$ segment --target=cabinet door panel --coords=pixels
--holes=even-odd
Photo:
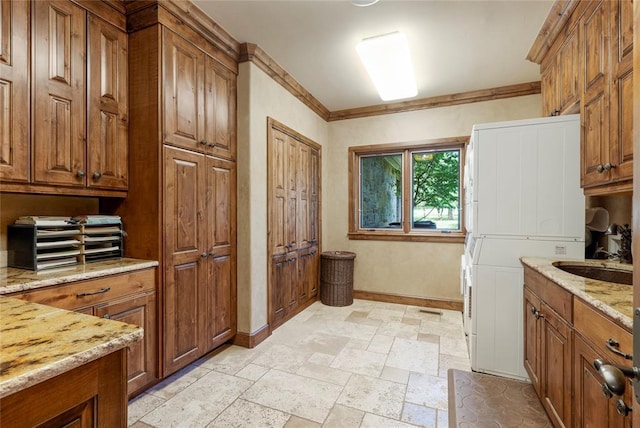
[[[319,225],[320,189],[320,155],[318,149],[311,149],[310,154],[309,202],[309,241],[311,245],[317,246],[319,242]]]
[[[570,327],[562,320],[558,318],[548,306],[542,304],[543,321],[542,342],[542,377],[541,384],[543,405],[555,426],[570,427],[572,422],[571,388],[572,384],[572,332]]]
[[[583,108],[581,116],[582,128],[581,155],[581,175],[583,188],[608,181],[610,176],[610,171],[598,172],[598,167],[603,165],[609,157],[608,148],[608,139],[606,123],[608,123],[607,104],[606,97],[604,92],[599,92],[593,99],[583,102]]]
[[[575,340],[574,373],[574,406],[576,410],[576,427],[584,428],[588,427],[599,428],[622,428],[630,425],[630,417],[625,418],[617,413],[615,406],[616,399],[607,399],[602,390],[603,379],[593,366],[593,360],[601,358],[580,336],[576,335]]]
[[[165,254],[169,265],[186,263],[199,260],[204,252],[206,257],[207,227],[204,218],[204,195],[200,193],[204,186],[205,173],[204,169],[205,157],[199,154],[165,146],[165,168],[164,207],[166,224],[165,231]]]
[[[593,9],[587,11],[582,23],[583,33],[582,37],[583,49],[583,80],[584,88],[586,92],[590,91],[595,85],[608,84],[605,80],[607,75],[609,46],[607,11],[608,13],[607,1],[602,1]]]
[[[204,81],[204,53],[182,38],[168,30],[164,28],[163,33],[164,46],[163,57],[164,137],[166,143],[193,150],[203,151],[207,148],[204,138],[204,100],[203,95]]]
[[[296,240],[298,248],[307,248],[310,244],[309,218],[310,210],[309,204],[310,200],[309,187],[310,163],[310,150],[308,145],[299,143],[298,150],[296,167],[297,183],[297,200],[298,204],[297,211],[297,236]]]
[[[270,305],[270,310],[269,321],[273,329],[274,329],[286,321],[286,303],[288,299],[287,296],[289,289],[287,282],[288,279],[286,274],[287,266],[286,255],[281,255],[272,258],[270,289],[269,293]]]
[[[232,270],[233,262],[230,256],[214,257],[209,263],[210,271],[206,283],[201,285],[201,300],[203,304],[201,322],[203,329],[203,351],[207,352],[231,338],[236,333],[236,304],[235,283]]]
[[[201,302],[198,292],[199,284],[206,281],[205,263],[193,262],[169,268],[165,276],[164,313],[164,377],[196,360],[202,353],[200,337],[201,327],[199,322]]]
[[[86,36],[85,11],[71,2],[63,0],[48,2],[41,1],[33,2],[32,38],[34,49],[33,80],[34,98],[34,151],[35,163],[34,180],[39,183],[84,186],[86,169],[85,161],[86,141],[85,118],[86,110],[85,87],[85,42]]]
[[[18,182],[28,182],[30,177],[30,155],[29,144],[30,138],[28,72],[29,57],[28,46],[28,26],[30,2],[25,1],[1,1],[0,6],[0,180]]]
[[[235,227],[236,209],[233,196],[236,194],[235,163],[218,159],[207,157],[206,204],[208,230],[209,274],[206,282],[203,286],[203,293],[202,300],[206,306],[202,311],[203,315],[202,324],[206,325],[204,342],[203,346],[205,351],[219,345],[235,334],[236,328],[235,238]]]
[[[88,132],[88,183],[89,187],[127,189],[128,158],[127,115],[128,96],[127,49],[127,34],[96,17],[90,15],[88,21],[88,97],[89,101]]]
[[[630,67],[628,72],[616,79],[612,87],[611,114],[611,163],[616,167],[613,171],[613,179],[616,181],[628,180],[633,179],[633,71]]]
[[[272,218],[269,225],[270,229],[269,233],[270,237],[271,251],[271,255],[280,255],[287,252],[286,244],[288,245],[286,232],[287,198],[285,163],[286,153],[286,135],[278,130],[272,129],[272,134],[270,156],[270,169],[271,183],[270,187],[271,193],[270,209]]]
[[[536,311],[541,310],[541,302],[527,287],[524,290],[524,349],[524,365],[526,370],[529,375],[532,384],[539,397],[541,395],[540,384],[540,372],[541,368],[540,353],[541,323],[535,316]]]
[[[166,268],[164,290],[164,323],[165,347],[164,362],[165,376],[178,370],[202,355],[201,340],[199,286],[207,282],[207,228],[205,220],[203,191],[205,175],[205,156],[200,154],[165,146],[164,151],[165,178],[164,197],[165,239],[164,243],[165,263]]]
[[[297,249],[299,244],[297,240],[298,226],[299,219],[298,214],[297,168],[298,156],[298,143],[292,138],[287,135],[285,146],[285,174],[286,194],[287,200],[286,204],[285,225],[285,238],[286,242],[289,246],[288,251]]]
[[[576,26],[573,31],[568,35],[561,49],[559,60],[559,80],[558,84],[560,109],[562,111],[566,108],[579,101],[578,95],[579,57],[579,49]]]
[[[95,308],[95,315],[101,317],[123,322],[144,328],[145,335],[143,340],[129,345],[127,352],[128,393],[131,394],[157,379],[156,340],[156,311],[155,292],[151,292],[118,300]]]
[[[205,140],[211,149],[210,153],[214,156],[235,160],[236,142],[236,75],[211,58],[207,57],[207,65],[205,69],[205,98],[206,120]]]

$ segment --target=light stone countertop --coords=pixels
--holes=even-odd
[[[142,339],[144,331],[137,326],[46,306],[8,297],[0,297],[0,398],[22,390],[114,352]]]
[[[0,268],[0,295],[17,292],[76,281],[98,278],[109,275],[133,271],[158,266],[158,262],[154,261],[142,260],[127,258],[114,259],[53,269],[37,271],[7,267]]]
[[[566,262],[571,261],[581,264],[610,267],[624,270],[633,271],[633,266],[629,264],[624,264],[602,260],[573,260],[527,257],[521,257],[521,261],[524,265],[528,266],[572,293],[618,322],[623,327],[631,331],[633,327],[633,287],[629,285],[619,284],[591,279],[582,277],[565,272],[554,266],[552,262],[561,261]]]

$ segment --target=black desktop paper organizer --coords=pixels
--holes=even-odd
[[[8,226],[7,242],[8,248],[7,264],[11,267],[28,269],[36,271],[122,257],[123,253],[123,235],[122,224],[98,224],[94,225],[74,224],[63,226],[46,226],[14,224]]]

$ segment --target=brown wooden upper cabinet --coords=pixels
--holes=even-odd
[[[0,75],[0,99],[4,100],[3,107],[0,111],[0,180],[21,183],[27,183],[30,178],[30,152],[28,143],[30,136],[29,115],[28,66],[29,62],[28,41],[28,26],[30,3],[25,1],[17,1],[13,2],[1,1],[0,6]]]
[[[227,159],[235,159],[235,107],[236,79],[235,74],[224,67],[193,44],[166,28],[163,32],[164,46],[164,103],[165,143]]]
[[[632,135],[632,95],[633,7],[632,0],[571,2],[556,1],[527,58],[541,64],[541,73],[543,104],[543,115],[581,113],[581,184],[586,194],[604,194],[615,192],[632,191],[633,140]]]
[[[0,144],[0,154],[2,161],[2,190],[23,192],[124,196],[128,186],[128,111],[127,34],[124,28],[124,15],[100,2],[85,3],[96,10],[96,14],[68,0],[28,1],[2,1],[3,21],[22,13],[12,26],[2,26],[2,38],[18,44],[6,54],[18,55],[13,67],[22,75],[10,75],[7,69],[0,71],[5,78],[15,78],[22,92],[11,94],[20,101],[29,95],[24,83],[30,74],[26,65],[19,68],[23,46],[19,45],[29,31],[29,17],[21,10],[30,8],[32,62],[31,125],[28,114],[19,114],[23,107],[21,103],[16,104],[14,127],[2,127],[23,138],[3,138]],[[6,182],[23,183],[23,186],[5,184]],[[27,133],[30,126],[32,131],[30,140]],[[2,46],[12,46],[4,42]]]

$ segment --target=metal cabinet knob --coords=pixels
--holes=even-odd
[[[210,253],[209,251],[209,256],[214,257],[215,257],[215,253],[216,252],[212,251]]]
[[[613,164],[607,162],[604,166],[605,167],[603,167],[605,171],[609,171],[614,168],[615,168],[615,165],[611,165]]]
[[[206,146],[207,145],[207,141],[203,139],[203,140],[200,141],[200,143],[202,146]]]
[[[602,164],[598,164],[596,168],[596,171],[599,173],[603,173],[605,169],[603,165]]]
[[[618,399],[616,402],[616,409],[618,413],[622,416],[628,416],[629,414],[632,410],[622,399]]]
[[[205,252],[204,252],[200,254],[201,258],[206,258],[208,254]]]
[[[78,170],[76,174],[77,177],[82,178],[86,176],[86,172],[83,170]]]
[[[94,172],[92,176],[93,179],[96,180],[100,179],[102,175],[101,174],[100,172]]]

